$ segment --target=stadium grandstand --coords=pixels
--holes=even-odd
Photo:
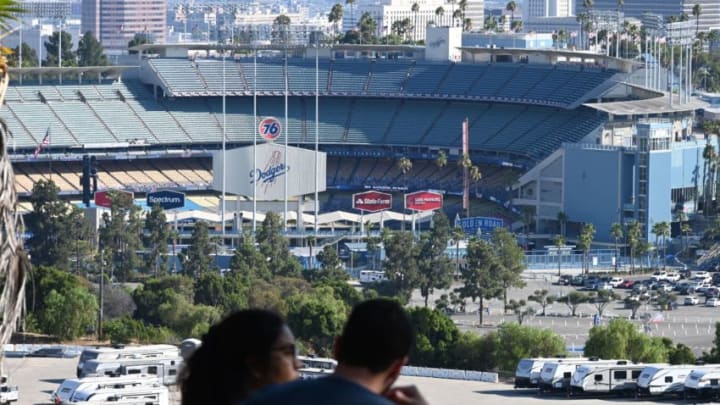
[[[410,191],[432,189],[458,196],[463,192],[462,172],[458,167],[462,145],[462,121],[468,119],[470,158],[484,176],[471,187],[478,206],[510,221],[515,220],[507,202],[513,198],[511,187],[519,177],[568,143],[598,143],[611,114],[591,105],[620,85],[633,66],[610,63],[613,59],[595,55],[593,63],[573,62],[566,52],[546,51],[547,59],[539,61],[511,53],[508,60],[491,56],[499,50],[486,50],[490,57],[478,61],[477,50],[464,53],[463,62],[428,60],[406,52],[394,52],[387,58],[383,46],[364,46],[362,53],[330,48],[319,59],[316,85],[315,59],[307,49],[282,58],[276,51],[251,54],[258,49],[245,46],[225,47],[225,59],[213,45],[185,46],[142,45],[137,66],[117,66],[105,68],[35,68],[10,71],[16,80],[9,88],[0,114],[12,132],[12,159],[17,175],[17,190],[23,198],[29,196],[34,181],[51,176],[65,196],[76,200],[81,192],[82,155],[97,156],[99,189],[125,189],[141,193],[158,189],[175,189],[199,196],[217,196],[212,187],[212,153],[220,149],[224,131],[228,148],[251,145],[256,131],[252,97],[257,97],[257,117],[284,117],[285,81],[287,77],[288,119],[284,131],[291,146],[313,148],[315,140],[315,94],[318,86],[319,149],[327,154],[327,191],[321,198],[321,212],[351,209],[348,193],[366,189]],[[398,168],[397,159],[408,158],[414,164],[407,176]],[[39,155],[33,154],[49,130],[52,139]],[[460,202],[452,202],[445,208],[451,216],[460,211]],[[435,165],[441,150],[449,157],[445,167]],[[223,88],[226,96],[226,126],[223,130]]]

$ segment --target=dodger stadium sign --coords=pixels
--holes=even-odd
[[[285,195],[285,182],[287,182],[288,197],[310,194],[315,191],[315,151],[306,149],[293,147],[287,147],[287,157],[285,157],[285,146],[269,143],[257,144],[256,151],[256,158],[257,166],[253,167],[253,146],[234,149],[226,151],[226,165],[225,169],[227,174],[226,189],[228,193],[241,195],[252,198],[254,189],[258,201],[272,201],[283,200]],[[215,152],[213,156],[213,188],[218,191],[222,190],[223,159],[222,152]],[[326,190],[326,154],[321,151],[318,155],[319,174],[318,179],[318,190],[322,192]]]

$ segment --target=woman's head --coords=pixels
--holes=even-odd
[[[266,385],[286,382],[296,379],[299,366],[295,351],[295,340],[292,333],[279,315],[265,310],[252,309],[235,312],[216,325],[212,326],[202,340],[202,344],[187,362],[182,380],[182,405],[206,404],[210,403],[219,405],[232,404],[247,397],[251,392]]]

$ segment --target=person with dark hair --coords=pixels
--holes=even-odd
[[[419,405],[426,403],[415,387],[404,387],[392,388],[408,358],[408,354],[414,343],[414,332],[409,316],[397,302],[385,299],[375,299],[363,302],[354,307],[340,336],[335,339],[334,352],[338,365],[331,376],[270,387],[259,392],[244,404],[251,405],[281,404],[350,405],[388,405],[393,403]]]
[[[297,379],[300,364],[296,356],[295,340],[293,334],[280,316],[274,312],[257,309],[236,311],[214,326],[203,336],[202,343],[185,364],[181,378],[182,405],[230,405],[246,399],[257,390],[268,385],[283,383]]]

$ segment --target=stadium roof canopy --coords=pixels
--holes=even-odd
[[[668,94],[663,94],[662,96],[654,98],[639,100],[598,103],[586,103],[585,106],[613,115],[655,115],[667,113],[686,112],[693,111],[707,107],[709,104],[692,96],[687,104],[679,104],[677,100],[678,96],[674,95],[674,100],[671,106]]]
[[[498,56],[510,56],[513,62],[520,62],[524,60],[530,63],[545,63],[549,64],[562,63],[580,63],[598,65],[597,67],[602,67],[628,73],[643,65],[637,61],[621,59],[600,54],[593,53],[559,49],[522,49],[467,47],[460,47],[460,50],[468,56],[473,62],[498,61]],[[463,60],[469,59],[464,57]]]
[[[80,77],[91,75],[95,75],[99,78],[113,78],[120,77],[124,71],[131,69],[137,69],[137,66],[127,66],[120,65],[116,66],[97,66],[75,67],[36,67],[14,68],[10,68],[9,73],[16,76],[37,75],[41,77],[46,76],[69,75],[77,75]]]
[[[291,52],[308,52],[316,47],[304,45],[262,44],[233,44],[233,45],[213,43],[183,43],[179,44],[145,44],[134,46],[128,50],[138,52],[140,58],[145,54],[158,54],[162,56],[175,56],[185,51],[211,51],[238,53],[248,53],[254,51],[274,50],[279,51],[287,50]],[[411,52],[417,54],[423,54],[425,49],[423,46],[370,44],[366,45],[356,44],[335,44],[330,46],[322,46],[320,54],[336,51],[362,51],[385,52]]]

